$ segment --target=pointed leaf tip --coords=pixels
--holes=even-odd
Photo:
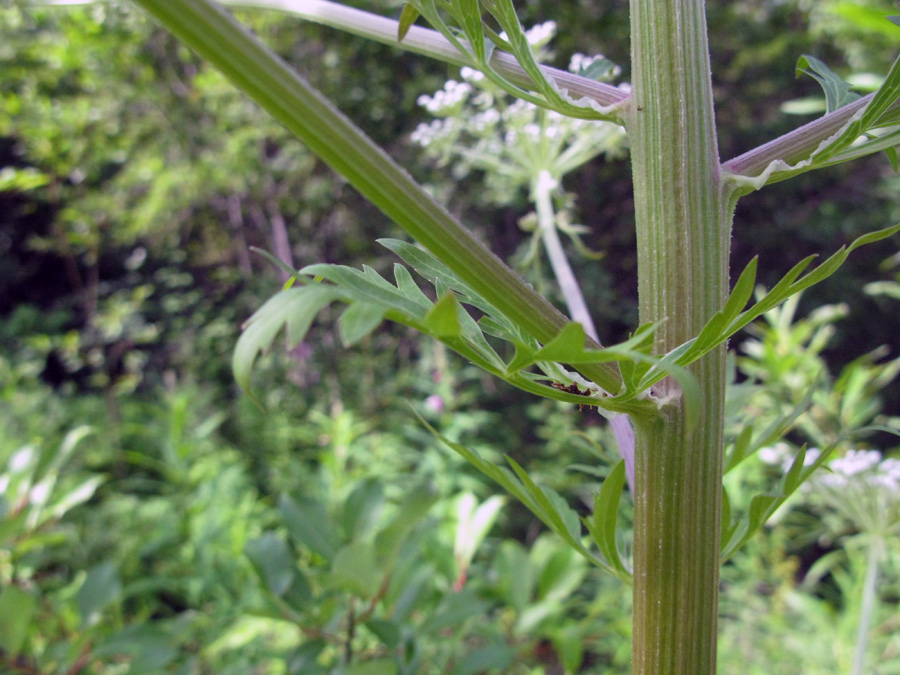
[[[409,30],[418,18],[419,14],[418,10],[411,4],[406,4],[403,9],[398,24],[398,42],[402,42],[407,34]]]
[[[458,312],[463,311],[454,292],[446,292],[429,311],[425,319],[425,326],[429,333],[439,339],[457,337],[462,334],[462,328]]]

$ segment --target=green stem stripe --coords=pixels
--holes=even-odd
[[[527,330],[542,343],[549,342],[569,320],[520,278],[450,215],[398,165],[337,109],[219,5],[209,0],[134,0],[176,36],[217,68],[239,88],[291,131],[332,168],[347,179],[360,193],[423,245],[507,316]],[[616,367],[608,363],[580,367],[583,374],[608,391],[618,391],[621,380]]]

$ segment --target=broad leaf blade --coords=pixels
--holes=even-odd
[[[352,346],[370,334],[383,320],[385,316],[386,309],[380,305],[360,302],[356,302],[349,305],[340,317],[339,328],[342,343],[346,347]]]

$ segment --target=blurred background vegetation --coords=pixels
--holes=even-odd
[[[232,381],[229,357],[242,323],[284,280],[251,246],[271,251],[297,268],[318,261],[388,269],[394,260],[373,240],[400,234],[393,225],[195,56],[126,3],[42,8],[15,2],[0,9],[0,461],[0,673],[629,673],[630,589],[598,573],[542,529],[522,506],[490,497],[497,491],[420,426],[410,406],[447,436],[497,460],[506,452],[584,511],[616,458],[600,416],[509,389],[400,326],[385,325],[354,348],[341,348],[332,317],[323,316],[303,345],[265,358],[253,380],[267,410],[259,411]],[[897,426],[900,258],[890,240],[858,250],[839,273],[736,342],[732,438],[748,416],[765,422],[801,404],[807,411],[787,441],[825,447],[846,430],[874,423]],[[723,569],[721,672],[849,673],[858,639],[866,548],[853,544],[869,531],[808,492]],[[896,55],[900,29],[880,18],[896,9],[882,0],[740,0],[708,6],[721,155],[729,159],[812,118],[787,112],[815,109],[816,83],[794,78],[795,59],[808,52],[868,88]],[[244,11],[237,14],[507,259],[522,258],[531,238],[518,224],[529,208],[524,192],[501,207],[484,197],[478,172],[456,178],[437,168],[409,138],[429,116],[415,101],[459,74],[446,66],[275,13]],[[759,254],[761,282],[770,284],[805,254],[823,253],[900,219],[900,179],[883,156],[779,183],[741,201],[735,224],[732,261],[736,270]],[[606,255],[587,261],[570,247],[602,339],[620,341],[636,323],[636,283],[629,166],[626,158],[595,160],[567,179],[587,246]],[[629,73],[626,0],[517,2],[524,24],[557,21],[552,63],[564,67],[573,53],[602,53]],[[900,673],[900,559],[890,543],[879,568],[876,609],[868,632],[868,663],[880,673]],[[735,508],[775,480],[770,465],[748,460],[728,486]],[[889,435],[853,440],[890,455],[898,443]],[[554,295],[547,265],[528,268],[529,280]],[[400,1],[351,3],[397,17]]]

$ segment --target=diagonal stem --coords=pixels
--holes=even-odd
[[[163,23],[172,33],[225,74],[229,79],[304,142],[311,150],[350,182],[364,196],[417,240],[508,317],[545,344],[554,338],[569,320],[510,269],[443,208],[395,162],[326,99],[216,3],[209,0],[134,0]],[[607,391],[618,391],[621,380],[617,367],[609,364],[589,364],[578,369]],[[592,339],[589,346],[600,347]]]

